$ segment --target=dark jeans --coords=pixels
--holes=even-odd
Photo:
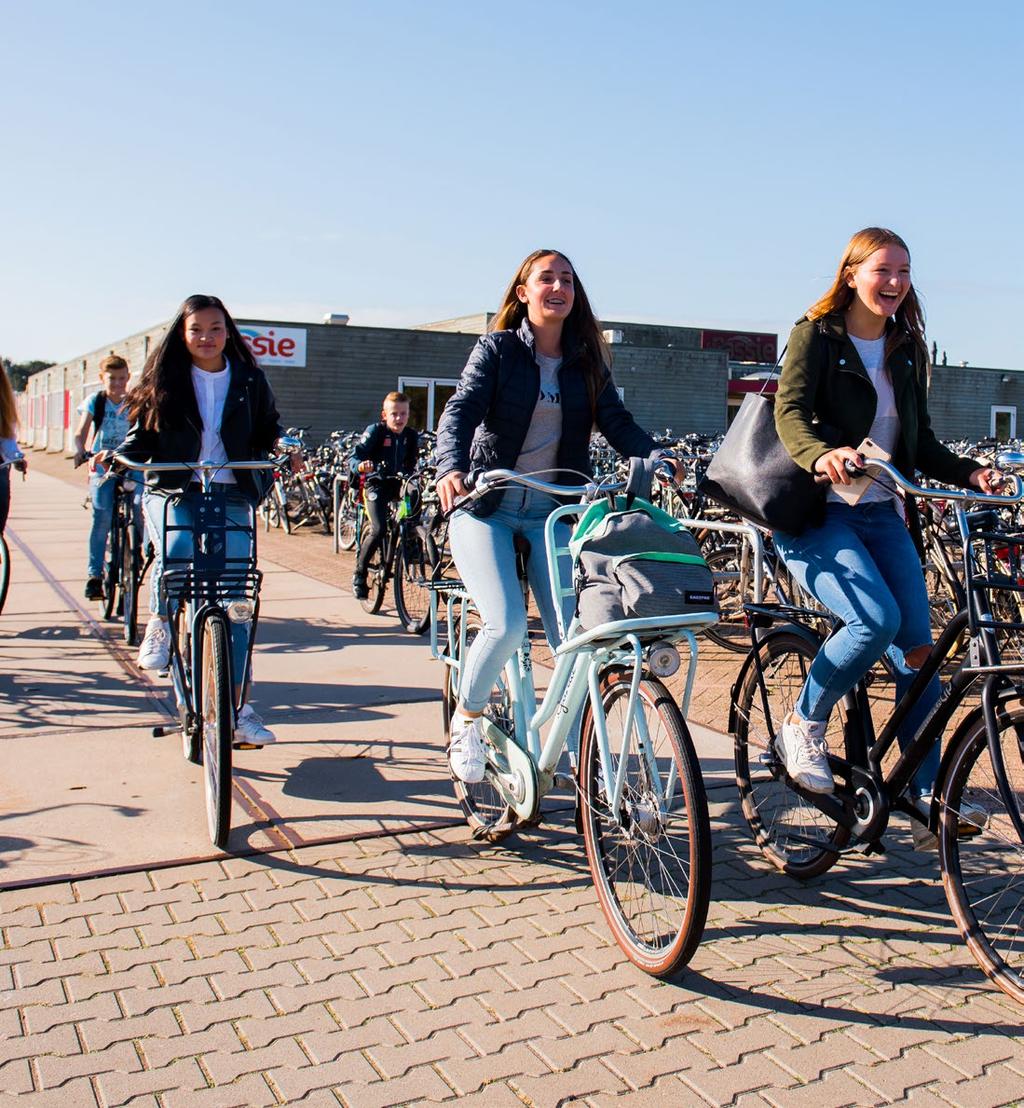
[[[365,575],[370,561],[382,545],[389,519],[389,504],[397,499],[401,490],[401,481],[397,478],[384,478],[374,477],[367,480],[364,489],[364,505],[366,512],[366,526],[361,538],[356,567],[356,574]]]
[[[9,514],[11,493],[10,472],[10,466],[0,469],[0,533],[4,533]]]

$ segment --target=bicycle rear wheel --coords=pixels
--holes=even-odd
[[[337,516],[335,521],[336,541],[339,550],[348,551],[355,547],[357,536],[357,507],[355,498],[351,490],[347,490],[339,503]]]
[[[8,593],[10,581],[10,552],[4,535],[0,531],[0,614],[3,611]]]
[[[465,783],[452,774],[453,791],[462,808],[474,838],[497,842],[511,834],[516,828],[518,817],[489,778],[474,784]],[[485,715],[511,737],[515,733],[509,689],[502,673],[498,678],[485,711]],[[457,706],[457,682],[454,668],[446,664],[442,695],[442,709],[446,750],[450,742],[451,720]],[[478,613],[474,610],[467,615],[466,649],[462,656],[464,662],[473,639],[481,628],[481,621]],[[454,643],[459,641],[459,626],[457,621],[454,630]]]
[[[585,847],[600,905],[617,943],[633,963],[654,976],[668,976],[689,961],[701,940],[710,899],[711,839],[707,802],[697,757],[684,719],[664,684],[651,677],[641,678],[633,725],[628,724],[632,669],[613,669],[602,677],[602,705],[611,759],[610,775],[624,774],[624,788],[616,811],[610,809],[611,782],[605,782],[592,706],[588,708],[583,726],[580,753],[580,783]]]
[[[735,771],[742,812],[762,853],[776,868],[803,881],[827,871],[839,858],[839,850],[849,842],[849,832],[788,787],[782,764],[774,748],[774,739],[802,690],[816,647],[803,636],[783,632],[768,639],[760,647],[768,704],[767,717],[755,666],[750,666],[737,693],[734,744]],[[845,751],[843,708],[839,705],[830,720],[827,737],[833,750]]]
[[[946,896],[959,931],[983,971],[1004,993],[1024,1004],[1024,843],[1014,826],[997,784],[983,719],[978,719],[956,745],[941,792],[939,839],[940,863]],[[1019,701],[997,710],[998,737],[1009,787],[1018,812],[1024,814],[1024,709]],[[976,825],[976,834],[962,835],[962,823]]]
[[[230,658],[230,638],[226,621],[221,613],[213,612],[204,620],[202,628],[202,716],[203,770],[208,827],[211,840],[221,850],[226,846],[230,829],[232,739],[234,727],[231,693]]]
[[[430,620],[430,595],[426,585],[431,578],[438,557],[430,539],[426,539],[415,529],[410,527],[401,535],[395,563],[394,582],[395,604],[400,621],[410,634],[420,635],[428,628]]]

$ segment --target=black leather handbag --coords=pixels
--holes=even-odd
[[[796,464],[779,438],[775,427],[774,397],[762,392],[747,394],[699,485],[700,492],[758,526],[795,535],[822,521],[828,482],[817,483],[813,475]],[[827,442],[838,437],[834,431],[821,425],[819,431]]]

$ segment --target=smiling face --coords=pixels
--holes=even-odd
[[[115,366],[101,371],[100,378],[107,396],[112,401],[119,404],[126,394],[130,373],[127,367],[119,367]]]
[[[223,312],[216,308],[204,308],[186,316],[183,322],[183,339],[194,364],[201,369],[213,372],[223,369],[225,364],[223,354],[227,340],[227,328]]]
[[[535,326],[564,322],[572,309],[575,295],[573,270],[567,259],[557,254],[548,254],[536,259],[524,283],[517,286],[516,293],[519,300],[526,305],[529,321]]]
[[[903,247],[893,244],[876,250],[846,275],[846,283],[856,293],[850,309],[866,319],[868,314],[880,322],[893,317],[911,289],[911,271],[909,254]]]

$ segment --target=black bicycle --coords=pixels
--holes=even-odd
[[[119,464],[146,472],[191,471],[200,481],[200,493],[190,527],[169,522],[170,498],[165,498],[164,536],[160,587],[170,622],[170,669],[179,715],[185,759],[203,767],[208,828],[212,843],[223,850],[230,833],[232,750],[237,713],[245,702],[248,679],[238,688],[234,680],[231,649],[231,623],[243,623],[249,625],[244,673],[249,673],[259,614],[259,594],[262,577],[256,563],[256,528],[252,510],[244,524],[232,522],[226,511],[225,486],[212,480],[220,470],[270,470],[277,464],[277,460],[224,463],[136,463],[117,455]],[[169,550],[175,534],[189,534],[192,554],[187,557],[172,556]],[[231,558],[227,552],[229,534],[245,535],[247,555]],[[166,734],[166,728],[156,727],[154,736]]]
[[[430,596],[427,586],[434,575],[434,570],[439,560],[438,548],[430,529],[424,521],[421,475],[415,472],[402,480],[400,496],[388,512],[388,523],[383,540],[367,565],[367,596],[361,599],[362,607],[370,614],[377,614],[382,607],[389,581],[394,581],[395,605],[400,622],[409,633],[418,635],[425,632],[430,623]],[[367,518],[365,510],[360,510],[356,519],[357,542],[361,543],[365,537]]]
[[[106,477],[114,485],[112,522],[107,554],[102,576],[104,597],[103,610],[105,619],[121,618],[123,628],[123,638],[128,646],[136,645],[138,637],[138,600],[141,584],[154,556],[153,546],[145,540],[141,517],[141,508],[137,503],[137,482],[130,476],[111,470]]]
[[[2,614],[8,594],[10,582],[10,551],[4,534],[0,530],[0,614]],[[0,463],[0,470],[7,468],[23,460],[24,455],[20,455],[8,461]]]
[[[1007,994],[1024,1004],[1024,662],[1003,663],[998,645],[1002,636],[1024,632],[1019,607],[1010,620],[997,615],[1000,597],[1024,595],[1024,532],[1010,530],[994,509],[969,512],[958,506],[956,514],[965,570],[966,605],[949,621],[911,686],[876,736],[865,679],[841,702],[828,727],[829,764],[836,782],[833,795],[810,793],[788,778],[774,741],[802,689],[810,665],[824,640],[817,628],[821,612],[781,605],[747,605],[752,644],[733,689],[729,728],[734,736],[735,768],[743,815],[762,853],[778,869],[804,880],[825,873],[846,851],[883,852],[881,841],[894,809],[925,825],[938,838],[939,860],[947,899],[960,933],[984,972]],[[896,742],[896,731],[929,682],[945,666],[965,632],[968,645],[937,706],[907,750],[887,769],[882,764]],[[908,790],[912,779],[956,712],[978,693],[946,745],[929,811],[920,812]],[[913,496],[1008,506],[1024,501],[1020,478],[1014,496],[920,488],[909,483],[889,464],[868,460]],[[1024,468],[1024,454],[1003,454],[996,463],[1001,469]]]

